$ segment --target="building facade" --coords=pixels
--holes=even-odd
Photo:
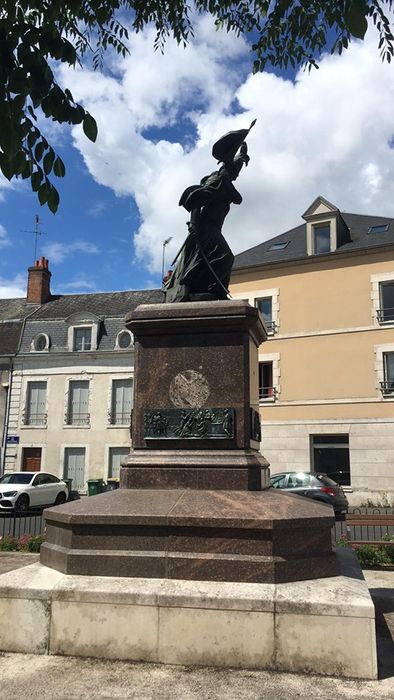
[[[13,361],[12,382],[9,405],[7,433],[17,439],[6,444],[4,470],[44,470],[61,477],[72,478],[72,488],[84,493],[88,479],[118,477],[121,460],[130,452],[130,425],[133,391],[133,339],[124,322],[126,314],[140,304],[162,301],[161,292],[157,290],[54,296],[50,294],[48,262],[42,259],[35,268],[29,268],[28,301],[33,298],[32,288],[36,290],[35,300],[41,302],[25,321],[19,349]]]
[[[270,337],[259,349],[260,405],[262,423],[262,451],[270,463],[272,473],[294,470],[325,471],[348,490],[350,503],[394,501],[394,220],[389,218],[347,214],[319,196],[303,215],[305,223],[236,256],[230,290],[233,297],[242,298],[259,307]]]

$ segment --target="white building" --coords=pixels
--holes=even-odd
[[[115,477],[119,474],[120,461],[130,452],[130,423],[133,389],[133,338],[123,322],[126,314],[140,304],[162,301],[161,291],[154,290],[56,296],[51,295],[49,287],[50,274],[46,260],[42,257],[33,268],[29,268],[27,304],[34,304],[32,313],[25,321],[19,351],[14,360],[10,398],[7,432],[16,438],[15,444],[6,444],[4,470],[42,470],[73,479],[73,489],[85,492],[87,479]]]

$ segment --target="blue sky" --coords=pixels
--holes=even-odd
[[[234,207],[226,220],[224,232],[236,253],[299,224],[304,211],[319,193],[345,211],[394,216],[394,67],[381,64],[377,49],[377,36],[370,30],[364,43],[356,43],[341,57],[324,56],[317,71],[297,73],[293,78],[269,73],[252,76],[249,48],[243,39],[215,31],[209,18],[198,18],[195,39],[186,50],[169,41],[164,56],[153,52],[154,33],[150,29],[130,39],[130,57],[124,60],[109,54],[104,73],[94,73],[89,69],[73,71],[61,66],[57,78],[98,120],[99,136],[95,145],[90,143],[79,128],[42,123],[45,134],[63,158],[67,169],[65,180],[55,179],[62,201],[55,217],[39,204],[26,181],[9,184],[0,179],[0,297],[21,296],[25,290],[26,270],[34,259],[34,235],[23,231],[34,230],[36,213],[40,218],[40,229],[46,233],[38,238],[38,253],[48,257],[52,274],[52,291],[59,294],[146,288],[160,285],[163,240],[173,237],[166,251],[166,264],[174,257],[186,234],[187,213],[177,206],[182,191],[216,168],[210,152],[213,141],[229,130],[248,126],[253,117],[258,119],[249,139],[250,164],[236,183],[245,200],[240,207]]]

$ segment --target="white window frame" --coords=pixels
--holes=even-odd
[[[72,442],[73,443],[65,443],[60,445],[60,471],[59,478],[63,479],[65,470],[65,456],[67,448],[73,449],[77,448],[85,450],[85,459],[84,470],[85,482],[86,484],[89,477],[90,453],[90,445]],[[87,487],[77,491],[80,493],[87,493]],[[75,488],[73,485],[73,491]]]
[[[394,327],[394,319],[390,321],[378,321],[378,312],[381,308],[381,295],[380,288],[382,283],[389,282],[394,283],[394,271],[390,272],[374,274],[370,276],[371,286],[371,299],[372,303],[371,312],[372,320],[375,327]]]
[[[98,335],[100,320],[98,317],[92,314],[88,314],[76,313],[65,320],[68,326],[67,335],[67,347],[70,352],[83,353],[91,352],[97,350]],[[91,345],[90,350],[74,350],[74,339],[75,329],[90,328],[91,332]]]
[[[23,378],[23,383],[21,387],[21,393],[22,401],[20,414],[18,423],[21,430],[43,430],[47,429],[49,413],[48,406],[51,378],[46,375],[42,376],[38,375],[30,375]],[[25,422],[27,414],[28,388],[29,383],[38,381],[46,383],[46,400],[45,404],[46,422],[40,425],[27,425]]]
[[[30,349],[31,352],[38,353],[49,352],[50,347],[51,343],[49,335],[46,333],[40,332],[35,335],[31,342]],[[41,336],[45,338],[45,347],[41,350],[35,347],[38,340]]]
[[[256,307],[256,302],[262,298],[272,298],[272,322],[275,332],[267,334],[271,337],[273,335],[277,335],[280,327],[280,319],[279,317],[280,307],[279,288],[270,288],[268,289],[259,289],[242,293],[242,292],[231,294],[232,298],[244,300],[254,307]]]
[[[66,429],[90,429],[92,422],[92,408],[93,378],[91,375],[82,374],[66,377],[66,388],[64,400],[64,423],[63,427]],[[69,424],[67,422],[69,410],[70,390],[70,383],[77,381],[89,381],[88,402],[88,408],[89,422],[83,425]]]
[[[129,428],[130,426],[129,422],[123,423],[112,423],[113,406],[114,386],[114,381],[124,381],[128,380],[131,381],[131,411],[133,410],[134,388],[134,375],[126,374],[128,375],[113,375],[109,377],[108,405],[107,415],[108,417],[108,427],[113,429],[120,428]]]
[[[277,402],[280,398],[281,387],[280,384],[280,353],[258,353],[258,363],[267,362],[272,362],[272,372],[273,394],[274,395],[266,397],[262,398],[259,398],[259,404],[262,405],[269,403]]]
[[[314,231],[315,227],[326,226],[330,227],[330,252],[334,252],[337,248],[337,223],[336,214],[331,215],[327,215],[307,221],[306,225],[307,243],[307,252],[309,256],[320,255],[325,255],[329,253],[316,253],[314,242]]]
[[[119,448],[119,449],[123,449],[128,450],[128,453],[130,453],[131,447],[130,442],[126,443],[125,441],[121,443],[110,443],[105,445],[105,455],[106,473],[105,478],[118,478],[116,477],[110,476],[109,472],[110,468],[110,460],[111,450]]]
[[[381,388],[381,382],[385,382],[384,354],[389,353],[394,353],[394,343],[386,344],[375,346],[374,350],[375,354],[375,362],[376,384],[376,389],[380,400],[386,402],[394,402],[394,392],[385,394]]]
[[[119,331],[116,337],[115,345],[115,349],[125,352],[131,350],[134,344],[134,337],[132,333],[127,329],[121,329],[123,330]],[[119,338],[124,334],[128,334],[130,338],[130,343],[128,347],[126,348],[122,348],[119,344]]]

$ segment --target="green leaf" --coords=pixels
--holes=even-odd
[[[39,187],[38,192],[38,198],[41,205],[45,204],[47,202],[50,192],[50,187],[49,183],[46,181]]]
[[[46,154],[43,160],[43,165],[44,171],[47,175],[51,172],[54,162],[55,158],[55,154],[52,148],[50,148],[48,152]]]
[[[55,214],[58,208],[59,202],[59,195],[55,187],[51,185],[49,194],[47,202],[50,210],[53,214]]]
[[[53,168],[54,174],[58,177],[64,177],[65,175],[65,167],[63,162],[60,157],[57,157],[54,162]]]
[[[345,24],[351,35],[360,39],[364,39],[364,37],[368,28],[368,22],[366,16],[368,9],[367,5],[364,0],[351,0],[344,18],[345,20]]]
[[[39,161],[41,160],[45,149],[44,141],[42,140],[36,145],[34,153],[35,157],[36,160]]]
[[[97,132],[98,134],[97,125],[95,120],[87,111],[83,121],[83,130],[88,139],[95,143],[97,137]]]
[[[32,173],[31,178],[31,186],[33,191],[36,192],[38,191],[41,184],[42,178],[42,172],[40,171],[36,171]]]

